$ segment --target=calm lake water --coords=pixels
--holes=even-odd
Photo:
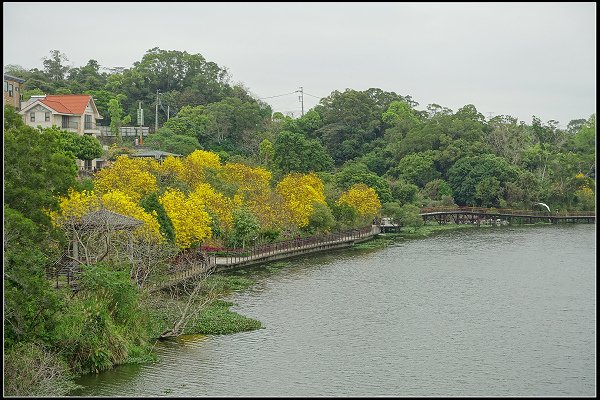
[[[346,250],[294,259],[284,268],[273,272],[264,267],[245,272],[259,283],[228,298],[238,304],[231,309],[261,321],[266,328],[255,331],[221,336],[194,336],[156,346],[160,360],[152,365],[122,366],[108,372],[84,377],[79,383],[87,387],[78,395],[89,396],[594,396],[596,392],[596,254],[595,225],[569,224],[554,226],[480,228],[443,233],[426,239],[393,242],[382,250]]]

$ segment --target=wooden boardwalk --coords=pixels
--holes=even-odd
[[[434,220],[440,224],[444,224],[453,222],[457,224],[465,223],[478,224],[484,223],[497,224],[501,224],[504,220],[510,224],[531,224],[537,222],[562,223],[566,222],[571,223],[595,223],[595,212],[574,212],[554,214],[543,211],[480,208],[468,207],[455,208],[422,208],[420,214],[425,222],[430,220]]]
[[[194,277],[211,272],[215,272],[249,266],[276,260],[289,258],[305,254],[347,247],[370,239],[381,232],[377,224],[363,228],[320,236],[305,238],[300,238],[247,249],[228,249],[223,256],[216,256],[212,254],[204,255],[194,267],[171,275],[167,281],[153,286],[150,290],[160,290],[180,283]]]

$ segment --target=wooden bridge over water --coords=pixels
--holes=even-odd
[[[494,224],[501,224],[505,222],[512,224],[531,224],[536,222],[561,223],[565,222],[574,223],[595,223],[595,211],[559,213],[553,214],[543,211],[504,209],[465,207],[456,207],[438,208],[422,208],[420,214],[425,222],[430,220],[434,220],[440,224],[445,224],[453,222],[457,224],[462,224],[466,223],[475,224],[487,223]]]

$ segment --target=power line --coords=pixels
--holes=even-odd
[[[303,93],[305,94],[319,99],[323,98],[322,97],[313,95],[309,93],[305,92]]]
[[[272,96],[259,98],[259,100],[262,99],[267,99],[271,98],[280,97],[288,95],[294,94],[297,92],[295,91],[293,92],[288,93]]]
[[[274,98],[279,97],[285,96],[293,94],[300,92],[302,93],[313,97],[319,99],[323,98],[323,96],[317,96],[306,92],[301,88],[302,90],[297,90],[293,92],[281,94],[279,95],[270,96],[266,97],[262,97],[258,98],[259,100],[266,99]]]

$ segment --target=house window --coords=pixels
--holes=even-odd
[[[30,112],[30,120],[31,122],[35,122],[35,112]]]
[[[6,81],[4,81],[4,91],[7,92],[8,92],[8,82]]]
[[[8,88],[9,97],[13,97],[13,86],[14,85],[10,84],[9,83]]]
[[[50,121],[51,113],[49,112],[45,112],[45,121],[48,122]]]
[[[84,169],[87,170],[91,170],[92,168],[92,160],[84,160]]]
[[[93,129],[92,122],[92,116],[87,114],[86,113],[84,117],[85,119],[84,124],[84,129],[89,130]]]

